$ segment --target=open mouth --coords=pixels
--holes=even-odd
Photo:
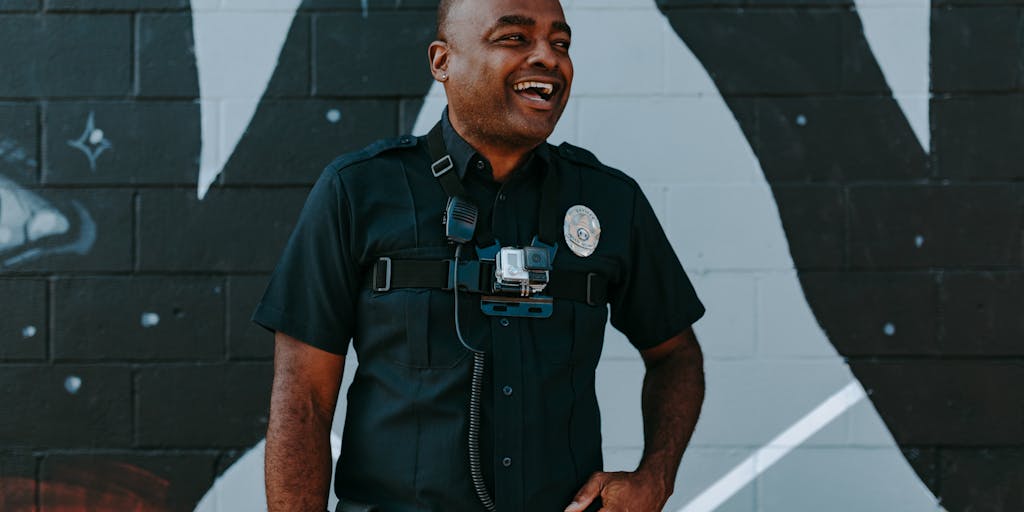
[[[556,84],[549,82],[531,80],[527,81],[516,82],[513,87],[517,94],[532,101],[543,102],[549,101],[554,95],[557,89]]]

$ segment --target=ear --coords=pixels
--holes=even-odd
[[[445,82],[448,77],[448,57],[449,47],[446,41],[436,40],[429,45],[428,50],[428,55],[430,62],[431,72],[436,81]]]

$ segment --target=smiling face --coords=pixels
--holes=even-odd
[[[570,31],[558,0],[472,0],[457,2],[448,14],[442,36],[446,39],[431,46],[431,59],[435,76],[444,81],[452,125],[470,142],[511,149],[531,148],[544,141],[552,132],[568,101],[573,72],[572,62],[569,56]]]

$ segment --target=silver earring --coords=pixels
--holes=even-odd
[[[441,77],[441,81],[446,81],[448,77],[449,76],[445,73],[442,73]]]

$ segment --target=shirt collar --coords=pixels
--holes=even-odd
[[[469,167],[479,161],[490,163],[456,132],[450,123],[447,106],[443,112],[441,121],[442,127],[442,134],[448,153],[451,157],[456,170],[460,179],[464,179]],[[539,157],[546,164],[550,164],[550,150],[546,142],[535,148],[526,160],[524,167],[531,168],[535,157]]]

